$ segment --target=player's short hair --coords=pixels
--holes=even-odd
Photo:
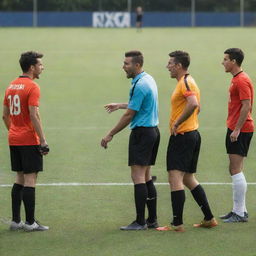
[[[28,72],[29,69],[31,65],[33,65],[37,64],[38,60],[36,59],[44,57],[42,56],[44,55],[38,52],[33,51],[29,51],[21,54],[21,56],[19,60],[20,65],[23,72]]]
[[[174,60],[175,64],[179,64],[180,63],[184,69],[187,69],[189,67],[190,63],[190,57],[188,53],[184,51],[177,50],[175,51],[174,51],[170,53],[169,52],[169,56],[174,58]]]
[[[231,48],[227,49],[224,53],[224,54],[228,54],[229,55],[229,59],[232,60],[234,60],[235,59],[238,66],[241,66],[242,63],[244,58],[244,54],[242,50],[239,48]]]
[[[144,60],[143,55],[140,51],[134,50],[133,51],[129,51],[125,53],[125,57],[132,57],[132,61],[133,63],[137,63],[140,64],[141,68],[143,66]]]

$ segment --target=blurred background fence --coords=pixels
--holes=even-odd
[[[181,26],[252,26],[256,25],[256,0],[223,0],[219,1],[213,0],[126,0],[0,0],[0,26],[64,26],[127,27],[134,26],[135,20],[135,10],[137,6],[142,6],[144,11],[143,26],[148,27]]]

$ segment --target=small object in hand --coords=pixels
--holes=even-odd
[[[157,179],[157,176],[152,176],[152,180],[154,183]]]
[[[50,150],[48,145],[44,146],[41,146],[40,144],[39,149],[40,153],[44,155],[45,154],[49,153]]]

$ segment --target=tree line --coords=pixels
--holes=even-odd
[[[128,6],[127,1],[129,0],[37,0],[38,11],[127,11]],[[190,11],[191,7],[191,0],[144,0],[131,0],[132,6],[132,11],[134,11],[137,6],[142,6],[145,11],[164,11],[185,12]],[[238,12],[240,9],[240,0],[223,0],[219,1],[213,0],[195,0],[196,6],[196,11],[211,12]],[[33,3],[35,0],[0,0],[0,11],[33,11]],[[244,0],[245,11],[256,11],[256,0]]]

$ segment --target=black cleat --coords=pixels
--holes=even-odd
[[[132,222],[132,223],[126,226],[124,226],[120,227],[120,230],[128,230],[126,231],[133,230],[146,230],[147,228],[147,224],[141,225],[135,221]]]
[[[235,213],[231,213],[233,214],[228,218],[227,219],[223,219],[224,224],[225,223],[229,223],[242,222],[248,222],[248,218],[240,216]]]
[[[232,211],[228,213],[229,214],[219,216],[220,219],[225,220],[223,219],[228,219],[234,214]],[[249,212],[244,212],[244,217],[242,217],[248,220],[248,216],[249,218],[248,213]]]
[[[230,218],[233,214],[232,210],[231,212],[227,213],[229,214],[219,216],[220,219],[226,219]]]
[[[150,222],[147,220],[146,222],[148,229],[152,229],[160,227],[159,226],[159,225],[156,219],[154,222]]]

